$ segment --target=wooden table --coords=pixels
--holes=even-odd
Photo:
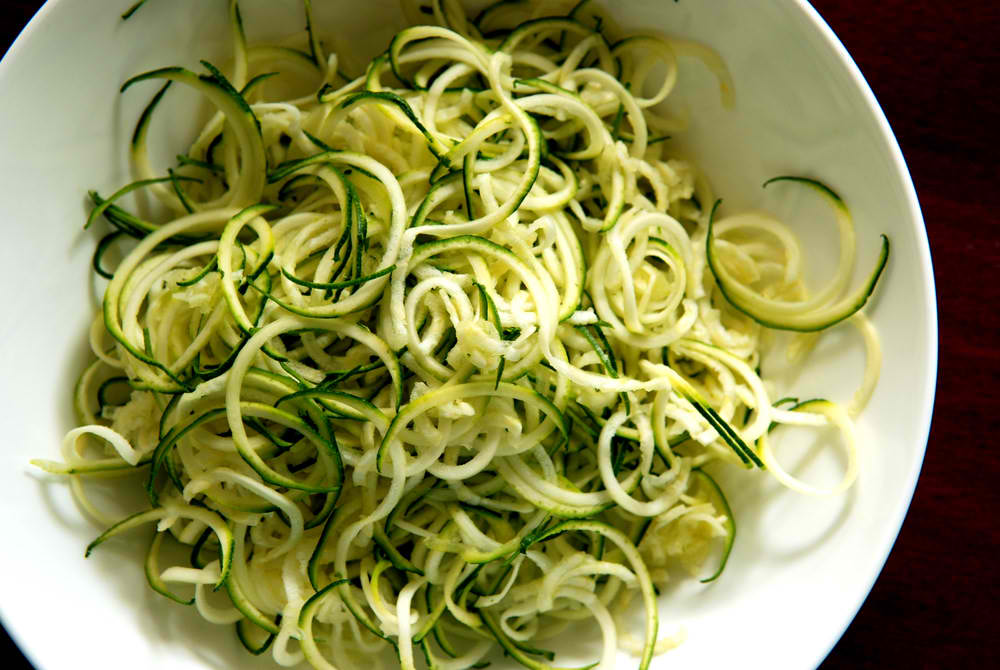
[[[852,625],[822,666],[823,670],[894,668],[966,668],[996,656],[991,646],[1000,639],[996,553],[1000,546],[1000,526],[993,517],[1000,508],[1000,453],[993,447],[1000,429],[1000,304],[1000,160],[1000,86],[996,83],[999,73],[1000,5],[972,0],[814,0],[814,4],[841,38],[867,78],[894,129],[913,176],[926,220],[937,280],[940,329],[940,371],[935,416],[923,470],[908,517],[886,567]],[[41,0],[6,0],[0,10],[0,40],[5,49],[37,8]],[[30,667],[6,637],[1,637],[0,656],[10,670]]]
[[[999,62],[1000,6],[993,3],[884,0],[814,0],[814,5],[840,37],[871,85],[895,133],[912,174],[925,218],[935,272],[939,313],[939,373],[934,417],[923,469],[907,519],[879,580],[847,632],[821,668],[827,670],[874,668],[961,668],[990,665],[987,659],[998,655],[991,648],[1000,637],[996,549],[1000,548],[1000,527],[991,516],[1000,503],[1000,454],[993,449],[1000,418],[1000,326],[998,272],[1000,265],[1000,171],[995,155],[1000,148],[1000,88],[996,83]]]

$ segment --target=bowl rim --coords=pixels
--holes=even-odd
[[[928,383],[919,404],[922,423],[919,458],[915,459],[911,471],[907,475],[908,486],[886,518],[891,518],[894,532],[884,538],[880,546],[881,558],[868,578],[868,584],[855,605],[844,620],[840,631],[816,659],[813,667],[818,667],[841,639],[868,597],[886,563],[908,513],[924,461],[929,440],[936,393],[939,351],[937,297],[932,260],[926,226],[912,177],[894,133],[881,105],[860,68],[832,28],[808,0],[794,0],[795,4],[810,21],[851,77],[854,84],[875,116],[880,134],[888,149],[896,174],[902,185],[909,217],[913,225],[917,241],[917,260],[927,298],[925,327],[928,337],[927,355],[924,363],[928,372]]]

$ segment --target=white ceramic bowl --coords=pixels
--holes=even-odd
[[[737,86],[735,111],[720,109],[714,80],[698,62],[684,67],[679,96],[691,111],[692,129],[683,139],[731,210],[762,206],[789,218],[812,250],[816,277],[833,264],[828,226],[809,198],[792,189],[764,192],[759,185],[768,177],[788,173],[815,176],[838,190],[856,215],[860,272],[871,266],[882,231],[892,239],[892,258],[869,312],[882,335],[885,351],[881,383],[858,425],[862,445],[860,481],[846,496],[815,500],[783,491],[764,476],[729,489],[741,530],[728,570],[715,584],[680,583],[661,599],[664,633],[685,626],[688,642],[656,662],[655,667],[725,667],[812,668],[824,658],[862,603],[893,544],[918,476],[929,426],[936,374],[935,296],[928,245],[915,193],[896,142],[872,93],[841,44],[811,7],[800,0],[681,2],[635,0],[613,4],[624,26],[656,28],[707,43],[722,53]],[[4,624],[38,669],[49,670],[83,666],[169,668],[270,667],[269,659],[248,659],[229,629],[204,624],[194,611],[171,604],[148,590],[141,572],[139,539],[113,543],[85,562],[82,550],[97,532],[72,504],[65,485],[31,473],[30,457],[55,457],[61,436],[71,425],[70,391],[86,356],[85,333],[97,300],[87,268],[96,238],[82,231],[88,189],[112,190],[128,180],[126,144],[145,95],[118,96],[119,83],[137,72],[168,64],[196,65],[198,57],[225,52],[224,2],[151,2],[129,23],[116,19],[132,0],[50,0],[0,64],[0,207],[4,238],[0,254],[9,284],[0,319],[0,364],[6,436],[0,455],[0,610]],[[858,337],[846,326],[827,335],[806,369],[788,382],[797,395],[847,399],[858,380],[864,358]],[[367,0],[363,3],[316,2],[321,24],[366,37],[367,52],[380,50],[399,23],[395,0]],[[242,6],[251,38],[301,30],[299,0],[244,0]],[[184,146],[189,127],[158,124],[154,131],[164,152]]]

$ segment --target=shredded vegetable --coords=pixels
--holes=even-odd
[[[712,470],[731,466],[808,493],[842,492],[858,475],[853,420],[875,388],[879,365],[878,336],[860,311],[886,263],[889,241],[868,281],[849,294],[856,240],[848,208],[832,190],[814,180],[788,177],[768,189],[812,188],[832,202],[842,257],[831,283],[810,295],[802,278],[803,253],[791,228],[764,214],[719,215],[707,179],[695,165],[672,155],[670,138],[685,126],[664,109],[682,66],[700,59],[718,79],[720,105],[733,105],[734,86],[721,59],[705,46],[660,35],[623,33],[596,2],[497,2],[470,18],[455,0],[412,0],[403,4],[411,23],[362,71],[346,71],[344,54],[328,50],[305,0],[305,32],[280,46],[249,44],[236,1],[229,2],[234,48],[230,64],[151,70],[125,82],[122,95],[154,94],[138,122],[130,147],[137,180],[107,197],[94,192],[88,226],[111,226],[95,251],[94,270],[109,281],[89,338],[96,357],[76,386],[79,426],[67,435],[60,462],[34,462],[68,478],[86,510],[110,526],[86,551],[130,529],[154,523],[145,569],[151,588],[215,623],[233,625],[247,651],[320,669],[372,666],[386,653],[404,668],[477,668],[502,654],[529,668],[550,668],[549,640],[582,618],[597,621],[603,645],[596,667],[613,668],[618,648],[634,653],[642,670],[674,640],[659,637],[656,592],[679,568],[708,582],[721,575],[737,526]],[[827,399],[785,404],[761,376],[762,336],[770,330],[818,331],[846,319],[863,330],[869,367],[850,411]],[[782,425],[838,428],[848,457],[842,481],[829,492],[797,479],[778,462],[768,433]],[[173,85],[201,92],[216,112],[166,175],[153,167],[146,140]],[[84,480],[142,472],[149,506],[122,521],[108,519],[85,497]],[[189,565],[160,566],[163,543],[191,546]],[[151,194],[165,216],[124,206],[135,191]],[[639,599],[645,611],[645,628],[630,631],[624,621]],[[812,332],[792,336],[800,353],[816,340]]]

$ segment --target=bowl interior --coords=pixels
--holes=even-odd
[[[735,80],[735,108],[722,108],[715,79],[700,62],[683,60],[678,89],[670,104],[690,117],[690,130],[670,142],[702,167],[729,211],[764,208],[792,222],[807,249],[810,276],[820,281],[838,256],[830,213],[811,194],[792,187],[761,189],[764,180],[783,173],[816,177],[840,192],[855,217],[858,240],[857,279],[875,262],[879,233],[890,236],[893,253],[869,312],[883,339],[884,359],[880,384],[858,424],[862,473],[854,489],[842,497],[813,499],[784,490],[765,474],[724,473],[740,531],[726,573],[712,585],[680,580],[661,599],[661,633],[684,632],[687,642],[653,665],[723,667],[765,649],[771,668],[814,668],[835,643],[869,590],[897,534],[918,474],[929,424],[936,370],[936,318],[930,258],[918,205],[898,148],[875,100],[839,42],[805,2],[747,3],[740,0],[688,3],[634,0],[615,4],[613,12],[625,27],[649,28],[703,42],[720,52]],[[129,76],[154,67],[178,64],[194,68],[199,58],[224,59],[229,44],[224,4],[187,0],[148,4],[127,23],[117,19],[129,0],[51,0],[0,64],[0,119],[4,150],[0,156],[0,209],[8,240],[0,254],[12,282],[0,320],[0,363],[7,380],[1,389],[7,422],[7,447],[0,452],[0,503],[8,512],[0,523],[7,547],[0,576],[0,608],[5,624],[39,669],[67,667],[99,639],[102,662],[110,668],[144,664],[172,668],[273,667],[269,659],[249,659],[227,627],[206,626],[193,610],[173,605],[147,589],[142,573],[140,540],[115,542],[84,562],[82,549],[98,533],[73,505],[64,485],[31,472],[29,458],[55,457],[63,432],[72,426],[71,390],[88,354],[85,335],[101,295],[87,269],[97,236],[82,230],[89,188],[109,192],[128,181],[127,145],[133,124],[156,84],[118,95],[118,87]],[[843,325],[826,334],[804,367],[781,376],[780,383],[795,395],[847,401],[860,379],[865,353],[855,330]],[[395,0],[368,0],[364,3],[315,3],[322,34],[340,37],[346,68],[380,51],[403,22]],[[251,40],[298,32],[304,24],[299,0],[244,0],[241,5]],[[179,122],[153,124],[154,152],[168,159],[187,146],[193,126],[183,114],[198,104],[195,97],[177,93],[164,109]],[[834,451],[805,448],[781,452],[808,477],[842,466]]]

